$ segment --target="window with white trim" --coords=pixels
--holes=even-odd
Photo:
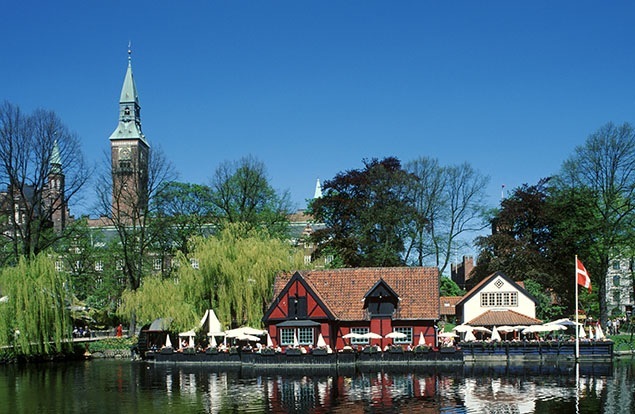
[[[310,327],[301,327],[297,329],[298,335],[298,341],[300,345],[312,345],[314,342],[314,328]]]
[[[351,338],[351,344],[354,345],[362,345],[369,344],[369,339],[367,338]],[[353,327],[355,328],[351,328],[351,333],[356,333],[362,335],[369,333],[369,328],[365,327]]]
[[[481,307],[514,307],[518,306],[518,292],[481,292],[480,299]]]
[[[411,344],[412,342],[413,332],[413,328],[411,327],[395,327],[392,329],[396,332],[399,332],[404,334],[407,336],[404,338],[394,338],[393,341],[396,344]]]
[[[294,337],[295,329],[291,328],[281,328],[280,331],[280,344],[283,346],[290,346],[294,344]]]
[[[153,269],[156,271],[160,271],[162,266],[162,260],[159,258],[155,258],[153,261]]]

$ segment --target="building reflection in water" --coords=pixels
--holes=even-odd
[[[598,407],[603,412],[621,414],[633,408],[633,367],[625,367],[614,376],[612,364],[581,366],[577,395],[575,365],[537,365],[527,367],[478,365],[450,367],[422,367],[380,371],[367,370],[342,372],[290,372],[257,374],[240,370],[211,372],[209,368],[173,367],[163,374],[168,398],[173,394],[208,413],[215,413],[231,410],[245,412],[345,412],[349,414],[366,411],[435,413],[444,412],[525,413],[543,412],[563,404],[570,407],[576,400],[586,407]]]

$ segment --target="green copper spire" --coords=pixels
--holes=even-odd
[[[138,139],[147,144],[141,128],[140,109],[139,100],[132,70],[131,57],[131,49],[129,43],[128,52],[128,65],[121,91],[119,106],[119,122],[117,127],[110,137],[110,140],[121,140]]]
[[[62,174],[62,164],[61,157],[57,140],[55,140],[52,151],[50,159],[50,174]]]

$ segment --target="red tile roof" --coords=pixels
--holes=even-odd
[[[438,269],[433,267],[394,267],[392,268],[358,268],[311,271],[300,271],[299,273],[336,318],[340,320],[358,321],[366,319],[363,300],[365,295],[381,278],[393,289],[400,299],[399,303],[393,318],[402,320],[431,319],[439,319],[439,280]],[[274,285],[274,299],[278,296],[294,274],[282,274],[277,276]]]
[[[462,298],[462,296],[440,296],[440,315],[456,315],[456,305]]]
[[[524,315],[512,310],[490,310],[467,322],[468,325],[477,326],[497,326],[508,325],[512,326],[519,325],[531,325],[542,324],[541,320]]]

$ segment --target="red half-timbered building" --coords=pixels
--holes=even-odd
[[[395,344],[416,346],[422,332],[428,345],[436,344],[435,324],[439,318],[439,275],[436,267],[399,267],[395,268],[363,268],[305,271],[278,275],[274,284],[274,299],[262,319],[275,345],[291,346],[296,339],[301,346],[316,346],[320,333],[331,349],[342,349],[345,345],[360,346],[372,344],[382,347]],[[342,338],[349,333],[365,334],[370,332],[382,335],[382,339]],[[403,333],[406,337],[390,339],[384,336],[394,331]]]

